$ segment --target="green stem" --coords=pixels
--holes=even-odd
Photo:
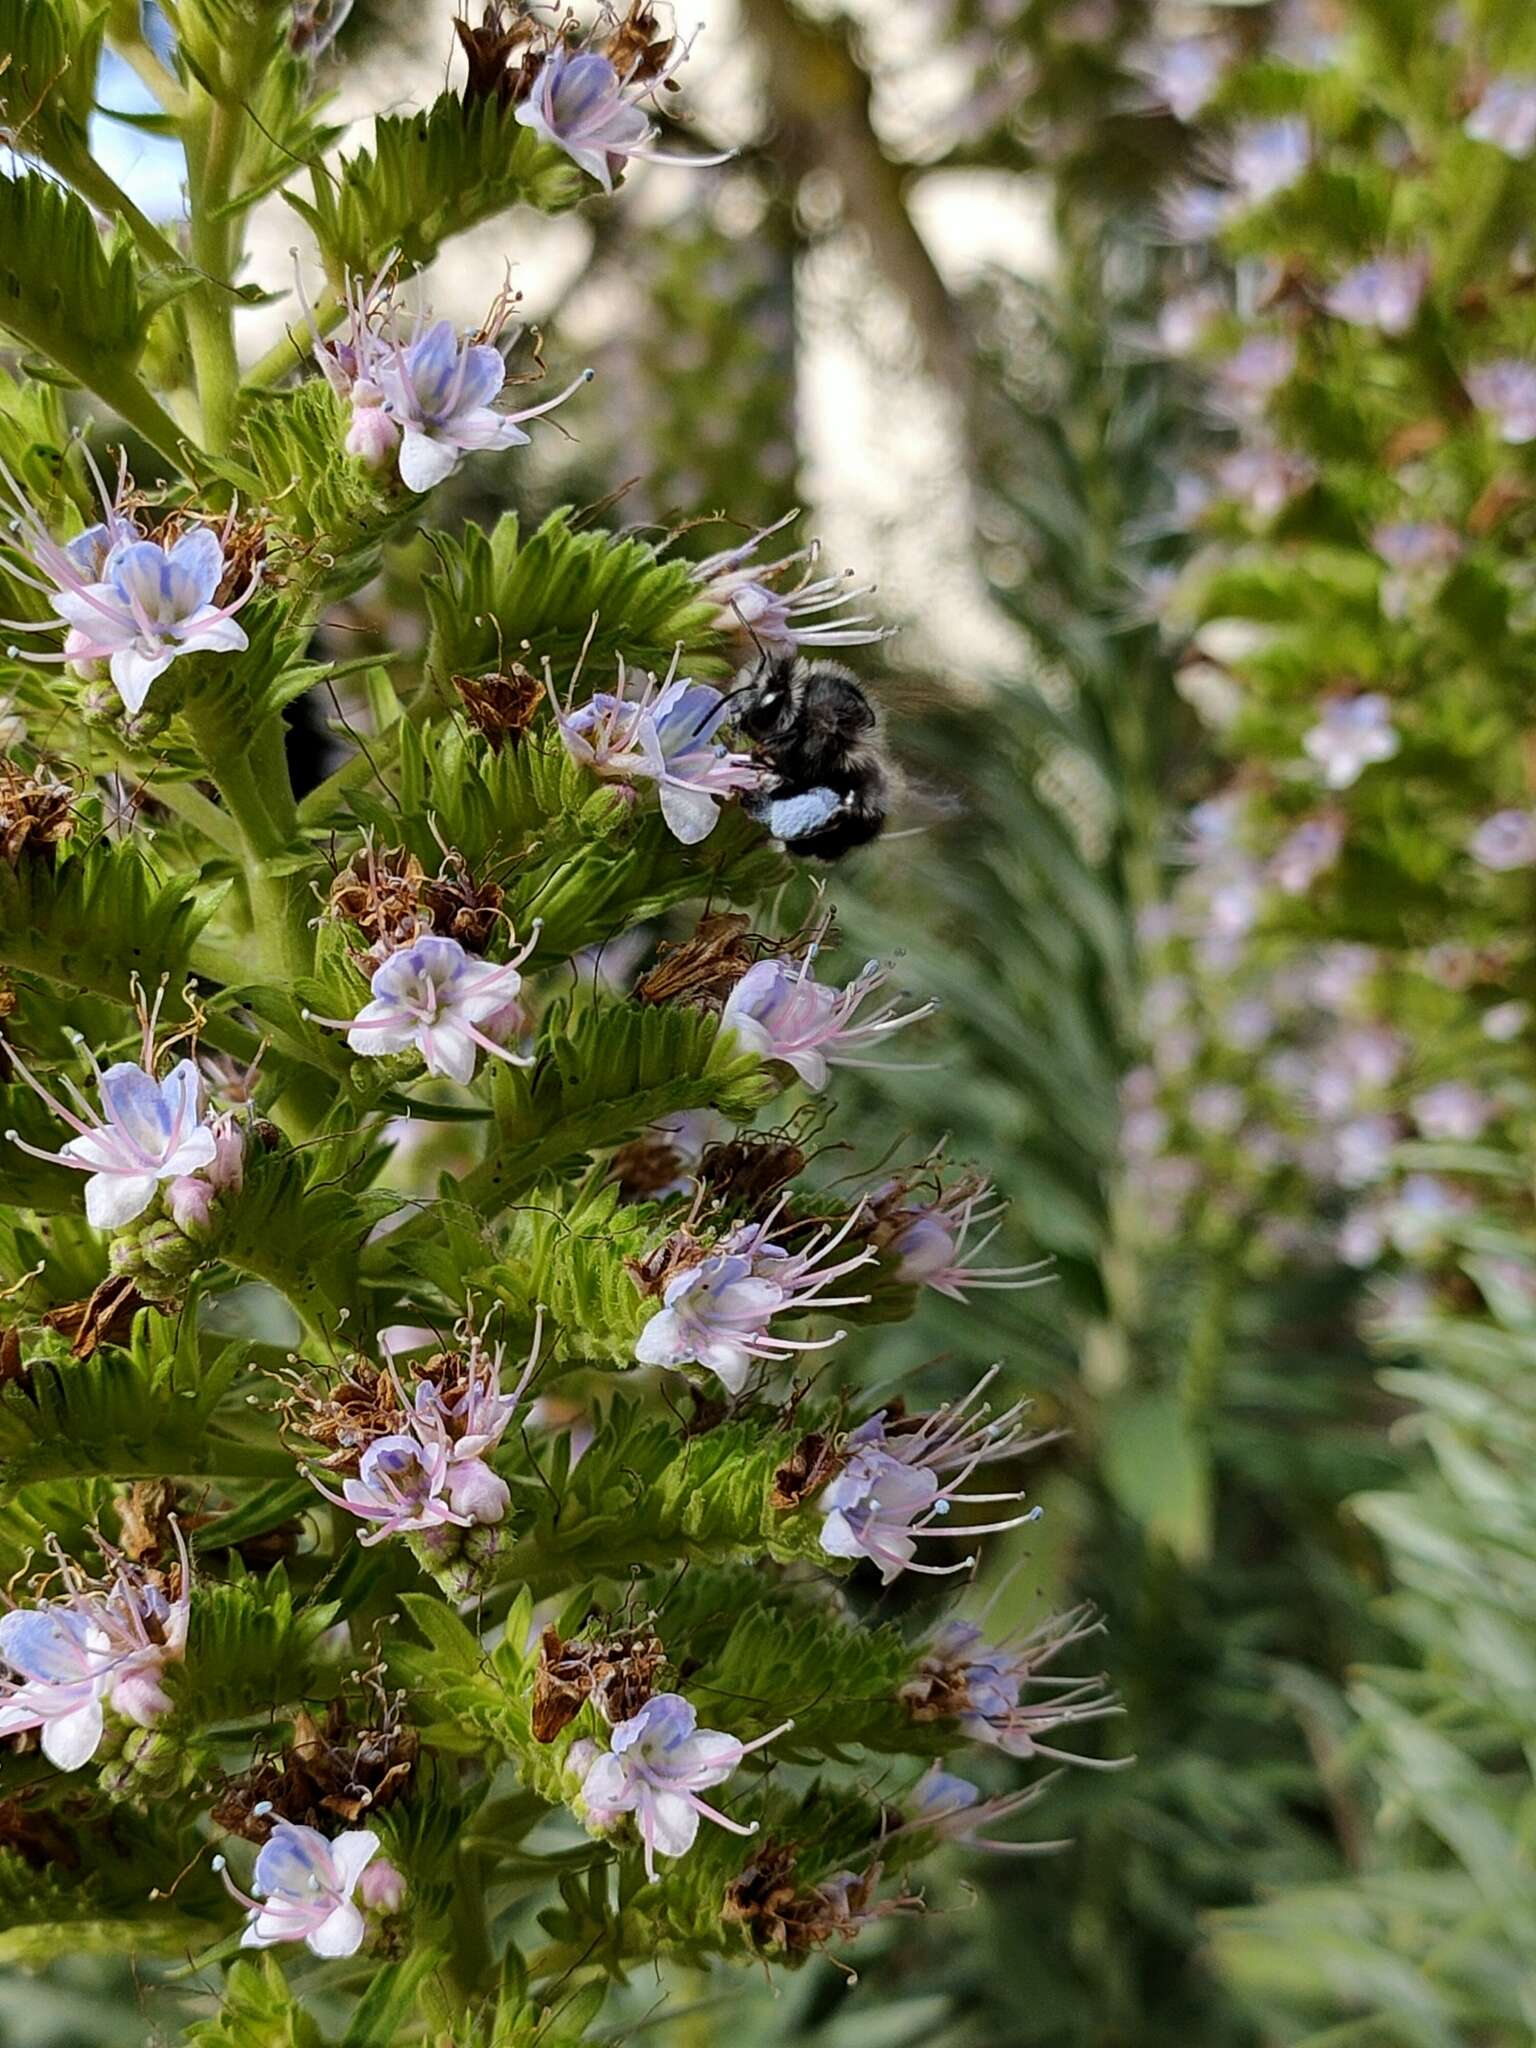
[[[183,715],[209,779],[213,781],[238,832],[257,957],[274,972],[289,978],[311,971],[312,953],[300,877],[273,869],[294,849],[294,805],[281,757],[282,737],[277,721],[272,721],[244,752],[223,743],[224,736],[196,694],[183,704]]]
[[[232,197],[244,139],[245,113],[238,103],[213,98],[186,133],[190,207],[190,255],[204,278],[183,303],[198,392],[205,440],[214,453],[224,453],[231,445],[239,403],[240,374],[234,338],[231,284],[237,224],[233,216],[222,212]]]

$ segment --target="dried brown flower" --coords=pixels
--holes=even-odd
[[[538,714],[543,696],[542,684],[521,664],[513,661],[509,670],[476,676],[456,675],[451,679],[471,722],[485,737],[496,754],[509,739],[515,746]]]
[[[607,40],[604,50],[622,80],[647,83],[662,77],[675,44],[675,36],[658,36],[659,20],[645,0],[633,0],[628,12]],[[664,80],[669,89],[678,90],[674,80]]]
[[[531,1727],[536,1741],[551,1742],[591,1698],[610,1726],[630,1718],[653,1696],[656,1675],[666,1661],[662,1644],[653,1634],[637,1629],[598,1641],[563,1640],[553,1627],[543,1630],[531,1709]]]
[[[684,1003],[718,1011],[734,987],[759,956],[760,947],[748,938],[749,919],[738,913],[719,913],[703,916],[694,934],[687,940],[659,944],[656,964],[635,983],[634,996],[642,1004]]]
[[[75,830],[75,793],[68,785],[50,778],[46,779],[0,760],[0,856],[15,868],[24,855],[34,857],[50,853]]]
[[[501,921],[502,888],[491,882],[477,883],[472,877],[462,856],[452,851],[445,856],[438,875],[421,883],[420,897],[435,933],[455,939],[470,952],[482,952]]]
[[[334,1700],[321,1722],[303,1709],[294,1717],[292,1741],[278,1758],[268,1757],[227,1781],[211,1812],[217,1826],[257,1843],[266,1840],[276,1820],[283,1819],[330,1832],[336,1821],[352,1827],[369,1813],[392,1804],[405,1791],[419,1755],[420,1734],[400,1719],[397,1702],[387,1701],[376,1725],[355,1727],[346,1700]]]
[[[723,1206],[736,1207],[754,1215],[768,1207],[779,1190],[801,1173],[808,1159],[802,1147],[791,1139],[772,1133],[744,1133],[706,1148],[697,1175],[702,1186]]]
[[[675,1275],[703,1261],[709,1249],[684,1228],[673,1233],[643,1259],[625,1261],[629,1271],[642,1295],[660,1295]]]
[[[420,907],[424,870],[414,855],[402,847],[378,851],[369,843],[335,877],[326,902],[327,915],[351,923],[366,935],[380,956],[413,942],[430,924]]]
[[[120,1344],[128,1340],[134,1316],[149,1303],[129,1278],[110,1274],[85,1300],[60,1305],[46,1312],[41,1319],[46,1327],[71,1338],[71,1356],[82,1361],[92,1356],[102,1343]]]
[[[775,1471],[769,1504],[782,1511],[795,1510],[823,1487],[841,1467],[845,1459],[837,1448],[834,1439],[822,1432],[812,1431],[802,1438],[786,1461]]]

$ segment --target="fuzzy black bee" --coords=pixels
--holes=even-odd
[[[733,723],[776,779],[746,806],[796,856],[832,861],[875,838],[885,826],[893,776],[880,748],[878,715],[852,673],[839,664],[766,654],[738,694]]]

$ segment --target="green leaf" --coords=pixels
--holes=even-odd
[[[520,203],[550,215],[567,211],[591,188],[569,157],[516,122],[511,111],[490,99],[467,104],[455,94],[443,94],[427,109],[414,115],[381,117],[374,123],[373,148],[343,159],[336,174],[320,164],[314,167],[312,201],[284,195],[315,231],[333,284],[341,286],[349,276],[369,279],[393,252],[398,252],[406,275],[431,263],[444,240]]]

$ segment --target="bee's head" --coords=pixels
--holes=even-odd
[[[793,655],[765,655],[740,686],[733,720],[747,738],[761,742],[769,741],[787,731],[793,723],[797,698],[796,660]]]

